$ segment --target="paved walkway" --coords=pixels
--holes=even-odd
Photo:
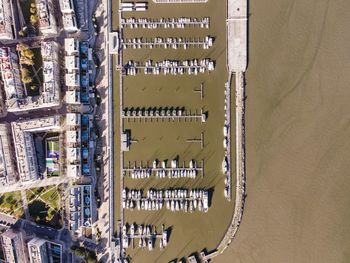
[[[21,193],[22,203],[25,215],[26,220],[30,220],[30,216],[28,207],[28,203],[27,199],[26,192],[25,190],[21,190]]]
[[[102,63],[101,64],[97,76],[96,87],[101,95],[101,103],[96,112],[100,117],[99,123],[101,131],[101,143],[96,150],[102,157],[102,165],[100,174],[97,180],[98,189],[101,197],[101,205],[98,211],[98,220],[94,225],[101,233],[101,239],[105,242],[99,242],[97,249],[98,254],[97,254],[99,262],[111,262],[110,255],[110,245],[113,226],[112,225],[114,222],[110,220],[112,214],[113,219],[113,211],[110,210],[110,198],[114,198],[110,194],[111,185],[110,182],[110,178],[112,178],[110,168],[110,139],[109,128],[112,120],[109,119],[110,113],[109,111],[110,107],[109,103],[111,94],[110,95],[109,76],[109,66],[108,39],[109,29],[108,24],[110,20],[108,16],[109,12],[107,8],[108,3],[107,0],[98,0],[96,4],[97,7],[95,12],[98,23],[100,27],[100,32],[95,42],[94,49],[99,50],[98,54]]]
[[[19,182],[17,183],[9,186],[1,187],[0,190],[0,194],[2,193],[25,190],[33,188],[49,186],[50,185],[58,185],[64,183],[68,183],[71,179],[66,176],[57,176],[59,177],[54,177],[48,178],[44,180],[38,180],[30,182],[23,182],[25,183]]]

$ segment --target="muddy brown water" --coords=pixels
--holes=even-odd
[[[350,19],[347,14],[350,9],[350,1],[296,0],[250,0],[250,52],[247,76],[247,112],[246,116],[247,154],[247,197],[243,221],[236,238],[225,253],[212,262],[253,263],[280,263],[308,263],[312,262],[339,263],[350,262],[350,197],[349,193],[350,181],[349,172],[350,136],[350,79],[349,75],[350,65]]]

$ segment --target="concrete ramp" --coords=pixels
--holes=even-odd
[[[227,60],[228,68],[230,72],[245,72],[247,65],[247,4],[247,0],[228,0],[227,33]]]

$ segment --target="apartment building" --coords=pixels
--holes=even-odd
[[[27,263],[28,259],[26,253],[26,248],[24,244],[23,235],[21,232],[13,230],[14,229],[8,229],[8,230],[4,232],[1,236],[1,243],[4,256],[6,262],[17,263]]]
[[[54,13],[54,9],[53,2],[50,0],[36,0],[35,3],[36,3],[37,13],[39,20],[39,28],[42,34],[45,35],[49,35],[56,34],[57,32],[57,28],[56,19]]]
[[[21,80],[20,74],[19,63],[19,59],[17,54],[15,50],[11,48],[7,47],[2,47],[0,50],[0,64],[1,76],[3,81],[5,94],[6,98],[5,103],[7,108],[9,112],[17,110],[20,105],[24,103],[24,87]]]
[[[10,0],[0,0],[0,40],[10,40],[14,38],[13,26],[12,7],[12,1]]]
[[[60,5],[62,14],[63,26],[64,30],[65,30],[69,33],[74,33],[78,31],[78,27],[75,13],[74,0],[60,0]]]
[[[60,48],[57,42],[50,41],[48,42],[41,42],[41,53],[43,61],[43,90],[41,95],[42,97],[42,103],[48,106],[60,106],[60,69],[59,52]]]
[[[61,128],[60,123],[60,116],[56,115],[50,117],[34,119],[19,121],[11,123],[15,150],[17,162],[17,166],[19,177],[22,182],[26,182],[36,180],[39,178],[38,164],[37,159],[33,135],[33,133],[54,131],[58,132]]]
[[[62,249],[61,245],[39,238],[35,238],[31,239],[28,243],[28,250],[30,261],[30,263],[61,263],[62,261]]]
[[[91,194],[91,185],[77,185],[70,188],[69,203],[69,227],[72,232],[78,235],[86,235],[87,232],[91,231],[92,223],[92,217]]]
[[[14,160],[13,150],[11,146],[12,145],[10,135],[10,130],[7,125],[3,124],[0,124],[0,186],[4,186],[9,185],[13,183],[15,183],[17,174],[16,172]]]

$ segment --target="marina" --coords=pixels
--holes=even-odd
[[[121,132],[132,131],[130,150],[124,152],[116,157],[119,164],[114,177],[122,182],[116,186],[119,198],[115,200],[115,222],[122,222],[115,229],[120,238],[122,255],[132,258],[134,262],[154,262],[155,257],[160,262],[171,262],[175,258],[187,257],[196,251],[215,248],[220,241],[229,224],[233,210],[232,205],[224,196],[225,178],[222,174],[222,162],[225,150],[223,146],[223,128],[225,120],[224,101],[224,90],[227,74],[225,50],[226,37],[223,29],[226,25],[225,7],[216,5],[213,1],[199,5],[179,5],[175,8],[164,8],[169,5],[155,4],[149,0],[147,12],[120,12],[114,17],[121,22],[118,27],[114,27],[119,37],[113,36],[112,48],[119,46],[118,56],[114,59],[113,68],[115,79],[114,90],[121,86],[116,95],[121,101],[115,100],[115,107],[120,114],[114,121]],[[145,225],[154,225],[159,228],[162,224],[174,226],[171,236],[171,242],[161,251],[157,244],[152,251],[135,246],[122,247],[123,222],[134,222],[136,218]],[[164,191],[173,189],[190,191],[196,189],[208,192],[208,209],[204,209],[203,198],[191,199],[188,192],[186,197],[171,197],[166,201]],[[189,160],[198,160],[198,168],[202,168],[193,179],[188,169],[187,178],[185,169],[171,169],[171,161],[177,156],[182,156],[179,160],[179,168],[190,168]],[[192,41],[203,40],[208,36],[213,38],[212,46],[207,49],[195,43],[184,48],[181,44],[176,47],[173,42],[180,39]],[[190,18],[197,23],[179,25],[171,21],[175,21],[180,18]],[[122,198],[125,189],[134,190],[135,199]],[[161,198],[147,196],[147,192],[151,189],[155,191],[163,191]],[[162,160],[169,160],[170,178],[168,172],[162,172]],[[196,119],[182,118],[186,111],[197,114]],[[156,119],[154,115],[158,109],[161,116],[164,108],[163,114],[169,116]],[[201,121],[199,108],[205,113],[205,124]],[[201,73],[199,62],[208,61]],[[204,24],[198,23],[200,19],[195,17],[202,17],[207,19]],[[159,46],[151,45],[160,39],[164,40]],[[152,168],[155,159],[159,160],[157,168]],[[183,109],[181,113],[174,111],[176,108]],[[135,25],[136,21],[149,23]],[[128,47],[123,48],[122,43],[128,43]],[[184,60],[188,63],[182,70]],[[125,25],[127,20],[134,25]],[[178,116],[182,117],[171,119],[172,115]],[[140,160],[150,160],[145,162],[141,165]],[[205,163],[205,167],[201,165],[201,159]],[[155,20],[163,23],[153,24]],[[212,70],[208,70],[211,61]],[[128,110],[130,118],[126,118]],[[164,42],[170,42],[165,47]],[[133,69],[127,71],[128,66]]]

